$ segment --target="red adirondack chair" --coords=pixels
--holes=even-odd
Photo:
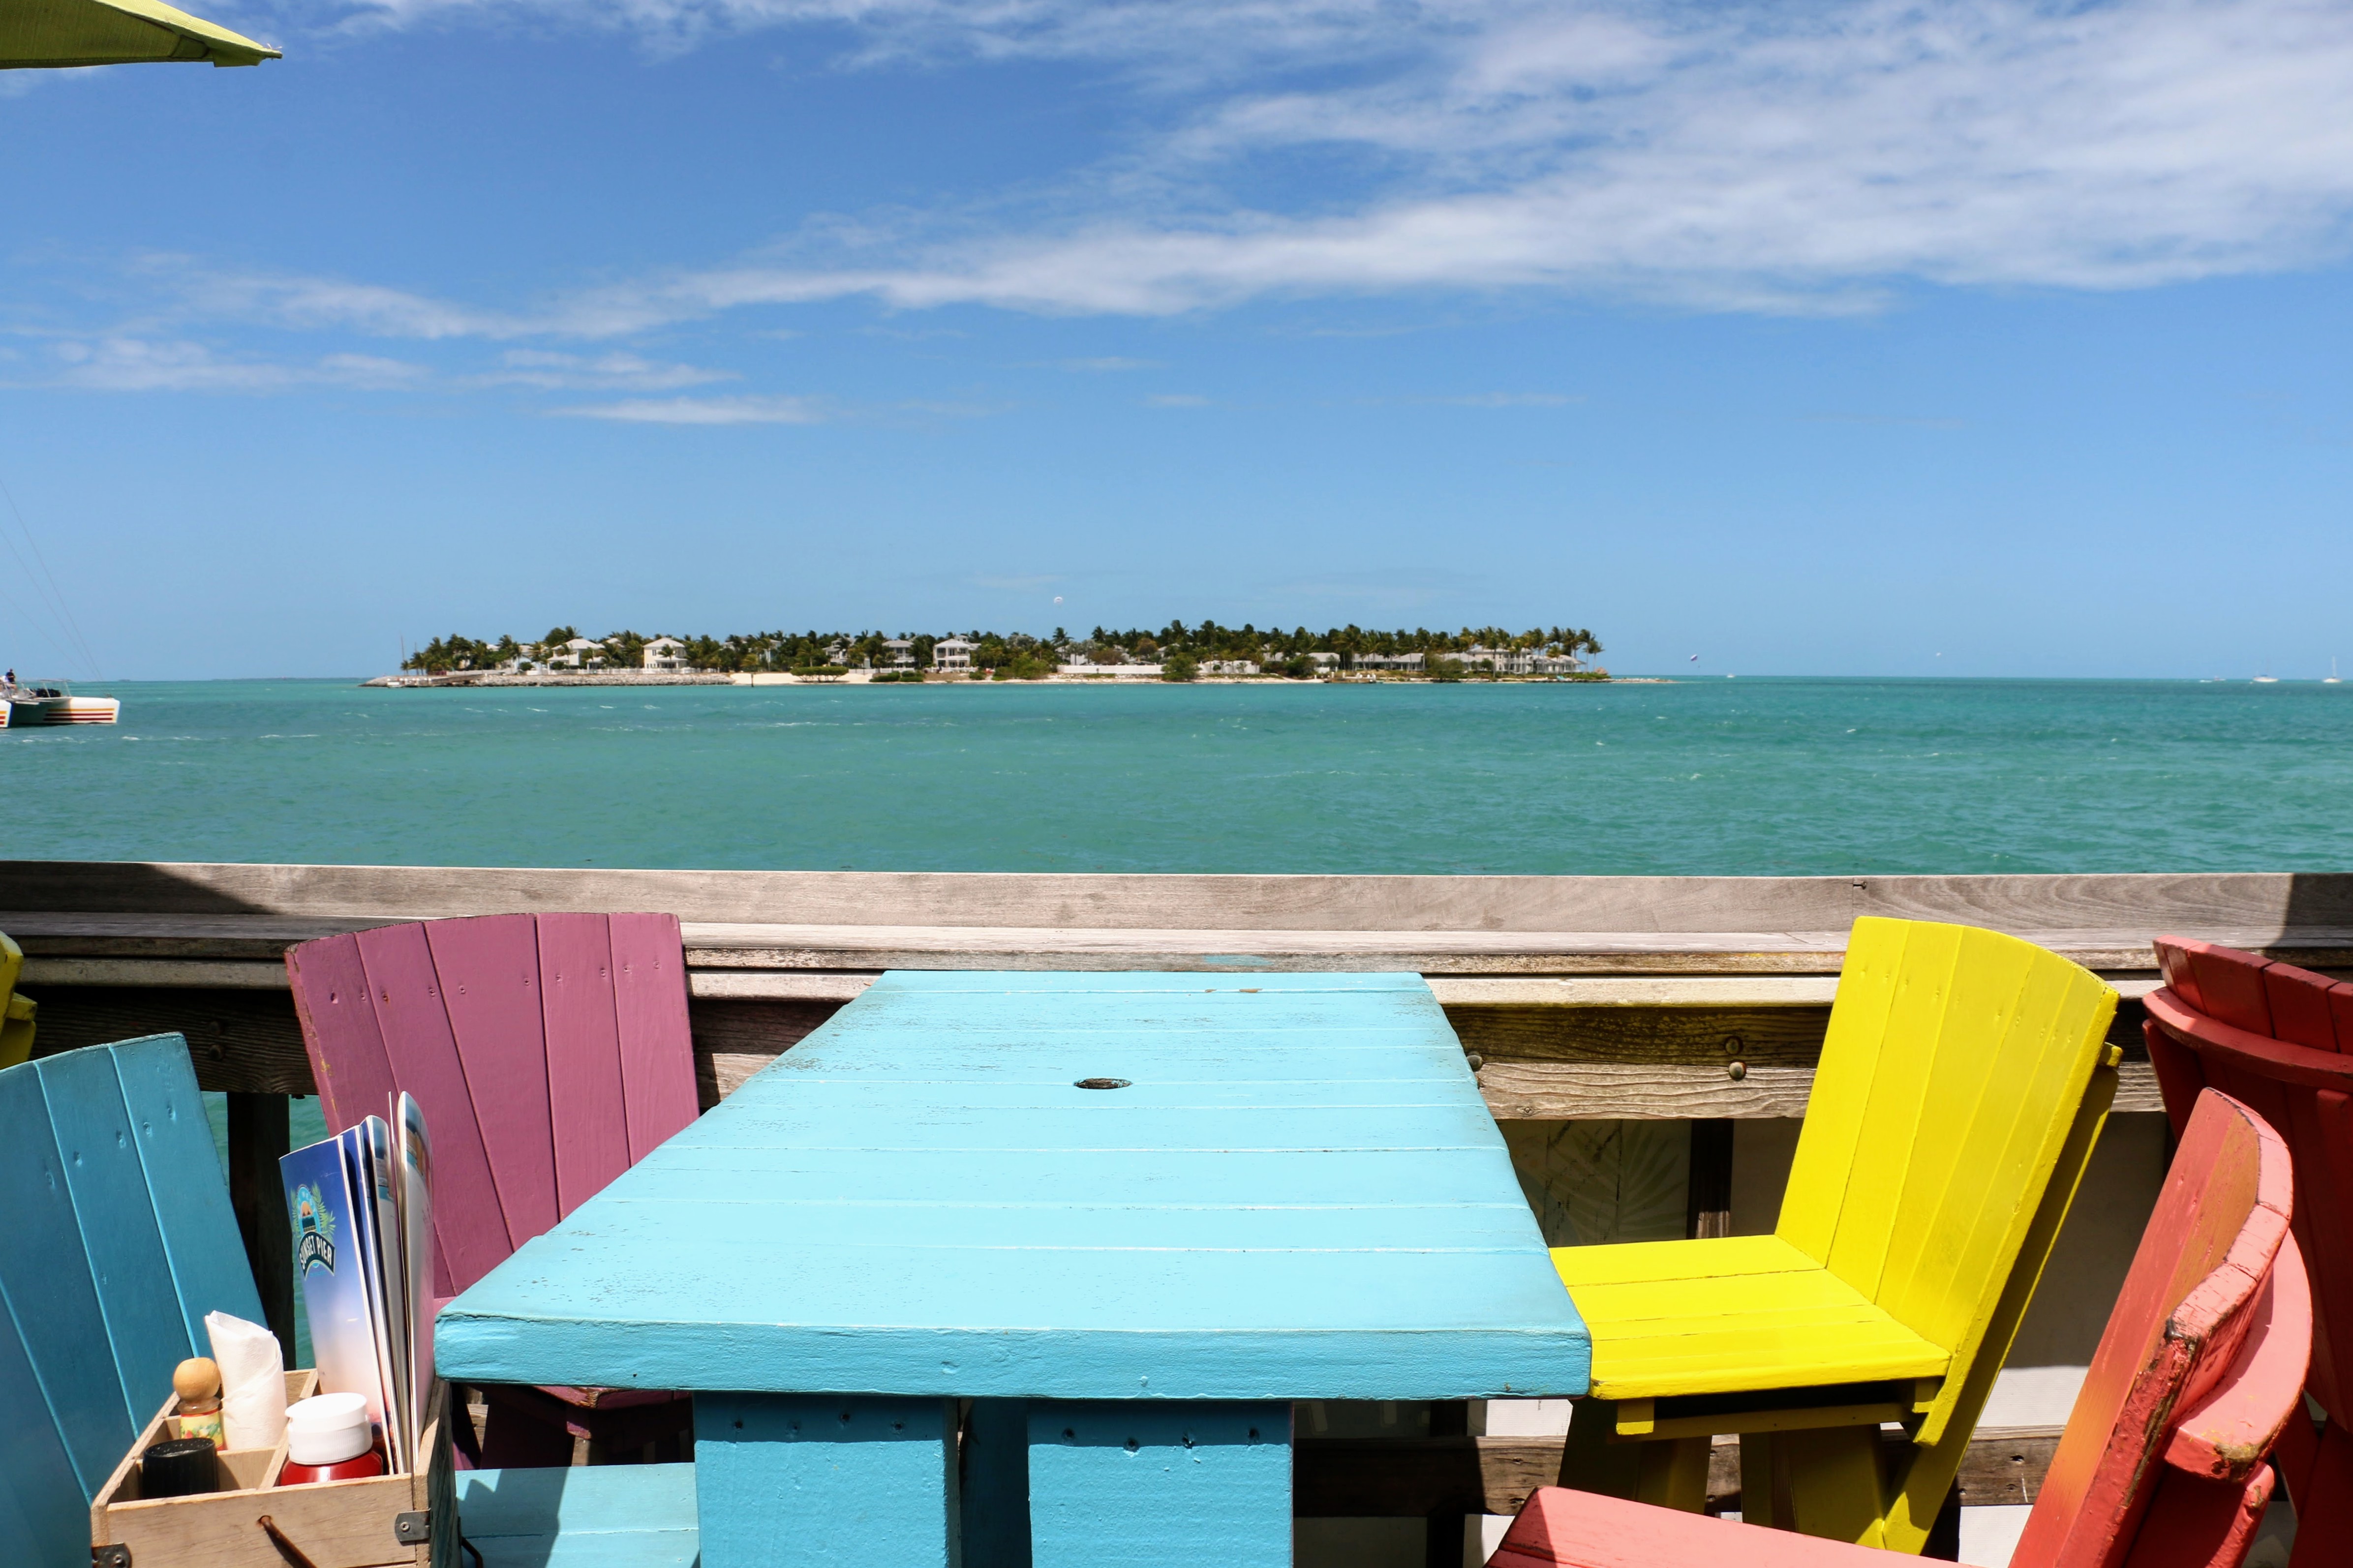
[[[2012,1568],[2236,1568],[2249,1550],[2274,1480],[2265,1458],[2283,1426],[2301,1415],[2301,1390],[2310,1347],[2311,1307],[2306,1272],[2289,1234],[2294,1179],[2284,1141],[2244,1105],[2211,1090],[2200,1097],[2016,1552]],[[1489,1564],[1494,1568],[1863,1568],[1890,1563],[1888,1552],[1558,1488],[1532,1495]]]
[[[2169,1114],[2179,1131],[2201,1089],[2211,1086],[2245,1101],[2280,1131],[2292,1152],[2299,1196],[2295,1228],[2311,1272],[2316,1307],[2315,1343],[2306,1391],[2327,1415],[2323,1430],[2301,1421],[2290,1424],[2275,1463],[2298,1517],[2293,1568],[2353,1563],[2353,986],[2249,952],[2190,940],[2162,937],[2155,945],[2167,985],[2147,997],[2146,1038]]]
[[[296,1006],[329,1127],[338,1131],[385,1109],[396,1089],[414,1095],[427,1117],[435,1159],[434,1293],[442,1301],[462,1291],[698,1115],[679,921],[666,913],[506,915],[394,925],[302,943],[286,953]],[[684,1432],[691,1419],[686,1395],[659,1391],[515,1388],[485,1391],[491,1412],[480,1458],[491,1466],[567,1464],[575,1432],[600,1447],[633,1448]]]

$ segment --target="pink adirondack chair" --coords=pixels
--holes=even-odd
[[[2294,1180],[2285,1142],[2245,1105],[2211,1090],[2200,1097],[2016,1552],[2012,1568],[2235,1568],[2246,1556],[2274,1485],[2265,1457],[2291,1415],[2298,1418],[2311,1331],[2310,1290],[2299,1251],[2289,1236]],[[1860,1568],[1891,1563],[1889,1552],[1557,1488],[1545,1488],[1528,1500],[1489,1568]]]
[[[285,955],[305,1044],[331,1131],[385,1111],[396,1089],[415,1096],[427,1119],[435,1162],[434,1292],[443,1301],[475,1283],[526,1241],[546,1230],[697,1115],[681,939],[673,915],[566,913],[456,919],[384,927],[301,943]],[[597,1447],[633,1448],[682,1433],[691,1422],[688,1397],[669,1391],[513,1388],[485,1391],[491,1412],[480,1457],[490,1466],[567,1464],[575,1433]]]
[[[2186,939],[2162,938],[2155,944],[2167,985],[2147,997],[2146,1038],[2169,1114],[2179,1131],[2202,1089],[2216,1088],[2249,1104],[2280,1131],[2292,1152],[2299,1196],[2295,1228],[2311,1273],[2316,1306],[2315,1342],[2306,1392],[2327,1415],[2325,1428],[2292,1422],[2274,1462],[2298,1516],[2293,1568],[2353,1563],[2353,985],[2241,951]]]

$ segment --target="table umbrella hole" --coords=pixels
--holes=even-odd
[[[1084,1089],[1096,1090],[1109,1090],[1131,1087],[1131,1080],[1113,1078],[1089,1078],[1076,1080],[1074,1086]]]

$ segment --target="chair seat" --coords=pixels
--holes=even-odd
[[[690,1568],[700,1560],[695,1470],[691,1463],[471,1471],[454,1476],[462,1533],[481,1554],[483,1568]]]
[[[1535,1491],[1490,1562],[1490,1568],[1884,1568],[1892,1559],[1886,1552],[1556,1487]]]
[[[1943,1377],[1950,1352],[1915,1333],[1799,1249],[1775,1236],[1558,1247],[1550,1256],[1593,1338],[1592,1394],[1614,1401]]]

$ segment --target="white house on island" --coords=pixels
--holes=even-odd
[[[1537,656],[1529,650],[1510,648],[1491,648],[1476,643],[1456,657],[1467,668],[1490,670],[1499,674],[1527,674],[1532,672],[1533,662]]]
[[[933,667],[944,670],[969,670],[972,667],[972,657],[977,647],[976,643],[960,636],[952,636],[935,642],[933,650]]]
[[[649,671],[681,671],[689,668],[683,656],[687,646],[682,640],[668,637],[659,637],[645,644],[642,652],[642,667]]]

